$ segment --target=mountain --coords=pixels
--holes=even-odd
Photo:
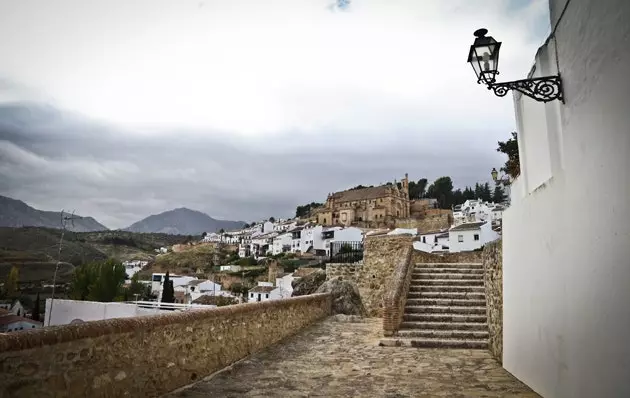
[[[30,226],[35,227],[62,228],[60,212],[46,211],[38,210],[21,201],[0,195],[0,227],[23,227]],[[91,217],[81,217],[74,215],[77,217],[69,227],[73,231],[80,232],[102,231],[109,229]]]
[[[221,229],[227,231],[241,228],[246,222],[236,221],[218,220],[211,217],[204,213],[186,208],[179,208],[150,216],[129,226],[125,231],[148,233],[163,233],[179,235],[198,235],[204,232],[216,232]]]

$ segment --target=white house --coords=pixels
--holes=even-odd
[[[174,291],[177,292],[183,293],[185,304],[189,304],[198,298],[204,295],[218,296],[219,295],[225,295],[221,285],[212,281],[199,279],[187,280],[181,278],[177,281],[174,281]],[[185,281],[187,283],[180,283]]]
[[[267,282],[258,282],[258,286],[254,287],[248,291],[249,302],[260,301],[264,301],[277,299],[281,299],[282,297],[281,291],[279,287],[273,286],[273,283]]]
[[[322,250],[325,250],[325,255],[330,255],[330,251],[331,243],[336,242],[363,242],[363,232],[361,229],[354,227],[338,227],[332,227],[326,228],[322,230]]]
[[[448,242],[449,252],[453,253],[465,251],[471,251],[482,248],[486,244],[498,239],[499,235],[493,230],[490,222],[474,222],[470,223],[465,223],[452,227],[449,231],[449,238]]]
[[[125,270],[128,278],[132,278],[134,274],[135,274],[144,268],[148,263],[148,261],[134,260],[130,261],[126,261],[121,264],[125,266]]]
[[[423,251],[428,253],[437,252],[449,252],[449,232],[445,229],[446,230],[430,231],[418,234],[418,238],[414,241],[413,246],[415,250]]]
[[[290,252],[291,250],[292,238],[292,234],[287,232],[283,232],[285,233],[281,233],[273,238],[272,247],[272,254],[275,255],[285,252]]]
[[[503,367],[543,396],[565,398],[630,397],[630,344],[628,339],[630,328],[630,237],[630,88],[628,73],[630,66],[630,2],[626,0],[550,0],[551,35],[535,55],[532,78],[560,74],[564,101],[540,102],[515,92],[514,97],[521,174],[511,185],[511,205],[503,214]],[[595,184],[601,192],[595,195],[588,185]]]
[[[11,314],[18,316],[24,316],[25,314],[25,310],[23,306],[19,300],[17,299],[9,299],[7,300],[0,300],[0,309],[3,309],[7,311]]]
[[[0,333],[14,332],[18,331],[36,329],[42,327],[42,323],[37,321],[20,316],[14,314],[3,308],[0,311]]]
[[[224,265],[220,266],[220,271],[235,272],[241,271],[242,270],[242,266],[238,265]]]
[[[461,205],[454,206],[453,211],[453,215],[454,225],[459,225],[463,223],[490,221],[497,222],[501,220],[504,207],[503,205],[490,202],[486,202],[476,199],[474,200],[467,200]]]

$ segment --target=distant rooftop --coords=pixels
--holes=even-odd
[[[457,231],[474,230],[478,229],[487,222],[474,222],[472,223],[465,223],[457,226],[450,229],[450,231]]]

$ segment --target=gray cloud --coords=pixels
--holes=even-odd
[[[235,139],[216,132],[206,134],[202,131],[163,131],[141,134],[100,123],[39,104],[16,103],[0,107],[0,193],[23,200],[36,207],[49,210],[74,208],[80,213],[93,216],[109,227],[123,227],[146,216],[180,206],[198,209],[218,218],[252,220],[273,216],[282,217],[291,216],[296,205],[312,201],[323,201],[327,193],[359,184],[377,184],[399,178],[407,171],[412,179],[431,178],[449,174],[459,187],[487,179],[489,169],[503,161],[495,151],[496,139],[507,135],[503,131],[481,137],[474,133],[438,131],[429,141],[431,134],[408,131],[378,135],[366,141],[359,133],[326,131],[305,142],[304,137],[286,133],[260,140]]]

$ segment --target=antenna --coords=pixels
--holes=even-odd
[[[58,271],[61,261],[61,253],[63,245],[63,241],[67,226],[69,222],[74,229],[74,220],[83,218],[79,216],[75,216],[75,209],[68,216],[62,208],[60,215],[62,230],[58,248],[58,256],[53,276],[53,280],[51,296],[51,304],[50,308],[48,312],[48,325],[44,326],[50,326],[52,311],[54,300],[56,283],[56,279]]]

